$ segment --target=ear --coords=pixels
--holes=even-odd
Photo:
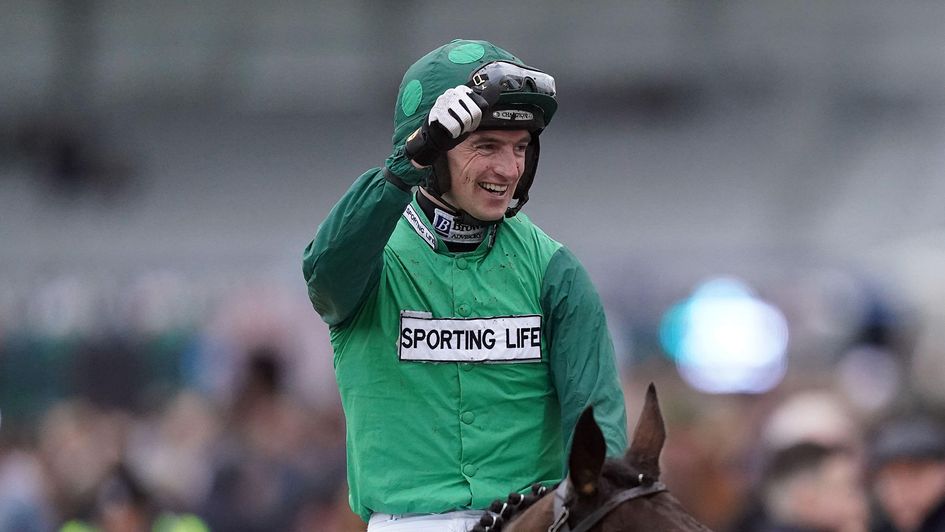
[[[594,419],[592,406],[587,406],[576,425],[569,460],[570,479],[575,493],[580,497],[588,497],[597,494],[600,473],[605,459],[606,449],[606,444],[601,430]]]
[[[659,406],[655,386],[651,381],[648,387],[642,411],[634,431],[631,445],[625,456],[625,460],[642,473],[654,479],[658,478],[660,474],[659,457],[665,441],[665,430],[664,421]]]

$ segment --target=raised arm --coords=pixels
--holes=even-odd
[[[349,317],[378,282],[381,271],[383,249],[411,197],[410,192],[395,185],[384,177],[385,169],[372,169],[359,177],[334,207],[319,228],[315,237],[303,251],[303,274],[307,284],[309,296],[316,310],[329,325],[337,325]]]
[[[350,317],[379,281],[382,265],[382,252],[410,198],[411,187],[425,184],[432,173],[428,166],[443,154],[454,147],[479,126],[482,112],[490,103],[464,84],[447,90],[437,97],[425,118],[419,114],[420,121],[406,119],[396,128],[393,140],[394,150],[382,169],[374,169],[362,175],[334,207],[303,254],[303,274],[307,283],[309,296],[316,310],[329,325],[340,324]],[[410,134],[409,128],[414,125],[420,126]],[[498,95],[494,93],[489,96],[494,100]]]

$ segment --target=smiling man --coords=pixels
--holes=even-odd
[[[455,40],[428,53],[407,70],[399,90],[394,113],[393,151],[383,167],[363,173],[334,207],[303,254],[303,272],[314,307],[330,327],[336,374],[346,418],[350,504],[369,523],[368,530],[468,530],[493,500],[536,483],[554,484],[564,476],[566,451],[579,414],[590,404],[604,431],[610,456],[621,454],[626,445],[626,415],[612,345],[599,297],[574,255],[518,211],[527,203],[539,160],[539,137],[557,110],[554,78],[486,41]]]
[[[477,219],[487,221],[500,220],[505,214],[521,176],[525,163],[525,155],[532,136],[528,131],[509,131],[476,131],[465,141],[452,150],[447,157],[450,174],[458,176],[450,190],[444,194],[444,198],[453,203],[457,209],[465,212]],[[431,193],[423,191],[429,198]]]

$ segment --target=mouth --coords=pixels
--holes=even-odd
[[[504,196],[509,188],[508,184],[500,184],[481,182],[477,184],[480,188],[493,195],[499,197]]]

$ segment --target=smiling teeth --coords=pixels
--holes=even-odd
[[[500,185],[488,183],[480,183],[481,187],[488,191],[498,193],[504,193],[508,189],[508,185]]]

